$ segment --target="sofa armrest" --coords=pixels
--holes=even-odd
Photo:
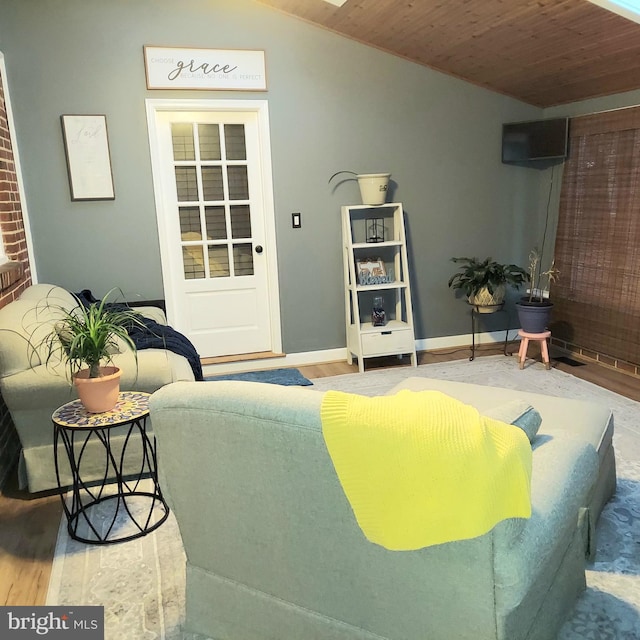
[[[165,312],[161,308],[154,306],[135,306],[131,308],[145,317],[155,321],[159,324],[166,325],[168,324]]]
[[[558,431],[553,436],[547,435],[539,437],[534,446],[532,484],[532,516],[517,529],[509,527],[509,522],[501,523],[494,529],[496,589],[496,600],[507,610],[514,608],[521,602],[540,572],[552,572],[558,566],[578,527],[581,510],[587,505],[590,489],[598,473],[598,454],[592,445]],[[585,542],[583,558],[588,550]]]
[[[0,379],[0,392],[10,412],[31,408],[36,404],[53,406],[54,409],[63,404],[72,400],[76,397],[73,387],[66,375],[66,371],[63,363],[58,363],[55,367],[42,364]]]

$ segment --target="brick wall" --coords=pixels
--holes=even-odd
[[[28,252],[19,191],[7,116],[2,78],[0,75],[0,231],[5,253],[11,262],[0,266],[0,309],[19,296],[25,288],[31,284]],[[0,395],[0,486],[4,483],[19,453],[20,444],[8,410]]]

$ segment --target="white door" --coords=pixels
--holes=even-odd
[[[192,341],[201,357],[221,356],[280,350],[278,294],[267,114],[265,101],[180,101],[148,100],[147,105],[165,297],[169,323]]]

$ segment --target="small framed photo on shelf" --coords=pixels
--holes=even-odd
[[[355,260],[358,273],[365,272],[370,275],[375,276],[386,276],[386,271],[385,264],[382,258],[363,258]]]
[[[387,272],[385,264],[381,257],[375,258],[362,258],[356,260],[356,268],[358,284],[363,285],[367,285],[384,284],[392,282],[392,278]]]

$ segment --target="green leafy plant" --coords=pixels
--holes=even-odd
[[[341,174],[349,174],[353,176],[355,177],[353,178],[347,178],[347,180],[352,180],[356,178],[358,174],[355,172],[347,170],[343,170],[335,173],[329,178],[328,183],[329,183],[337,176]]]
[[[514,264],[501,264],[488,257],[482,261],[475,258],[455,257],[450,259],[455,263],[462,265],[459,270],[449,279],[448,284],[450,288],[463,290],[467,297],[473,297],[486,287],[492,296],[494,292],[500,285],[507,285],[517,288],[530,279],[526,270]]]
[[[71,377],[86,366],[89,370],[89,378],[101,377],[100,366],[111,362],[111,354],[118,352],[118,338],[133,352],[137,362],[137,351],[134,343],[129,335],[129,330],[137,326],[144,327],[139,314],[125,305],[121,304],[116,305],[108,303],[108,298],[116,290],[112,289],[100,300],[86,307],[78,299],[78,306],[70,310],[56,306],[56,311],[60,314],[53,331],[44,337],[42,344],[45,348],[47,364],[57,359],[66,362]]]

